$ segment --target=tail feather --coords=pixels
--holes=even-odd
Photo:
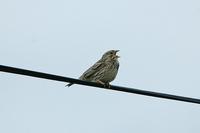
[[[74,84],[72,83],[67,84],[65,87],[69,87]]]

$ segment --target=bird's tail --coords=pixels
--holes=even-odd
[[[67,84],[65,87],[69,87],[74,84],[72,83]]]

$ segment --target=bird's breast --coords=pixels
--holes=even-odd
[[[104,74],[103,78],[102,79],[103,82],[110,82],[114,80],[118,72],[119,64],[118,62],[111,62],[113,63],[109,63],[107,67],[108,67]]]

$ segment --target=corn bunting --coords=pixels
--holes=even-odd
[[[81,80],[87,81],[100,83],[100,84],[104,85],[108,85],[110,87],[109,83],[114,80],[117,74],[119,68],[119,64],[118,60],[119,56],[116,53],[120,50],[110,50],[103,54],[103,55],[99,61],[98,61],[92,66],[83,73],[79,78]],[[70,83],[65,86],[71,87],[70,86],[74,84],[72,83]]]

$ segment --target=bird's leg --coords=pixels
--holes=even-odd
[[[105,88],[106,86],[106,84],[100,80],[97,80],[96,82],[104,86]]]
[[[105,87],[111,88],[110,87],[112,86],[108,83],[110,82],[105,83],[99,80],[96,81],[96,82],[103,85]]]

